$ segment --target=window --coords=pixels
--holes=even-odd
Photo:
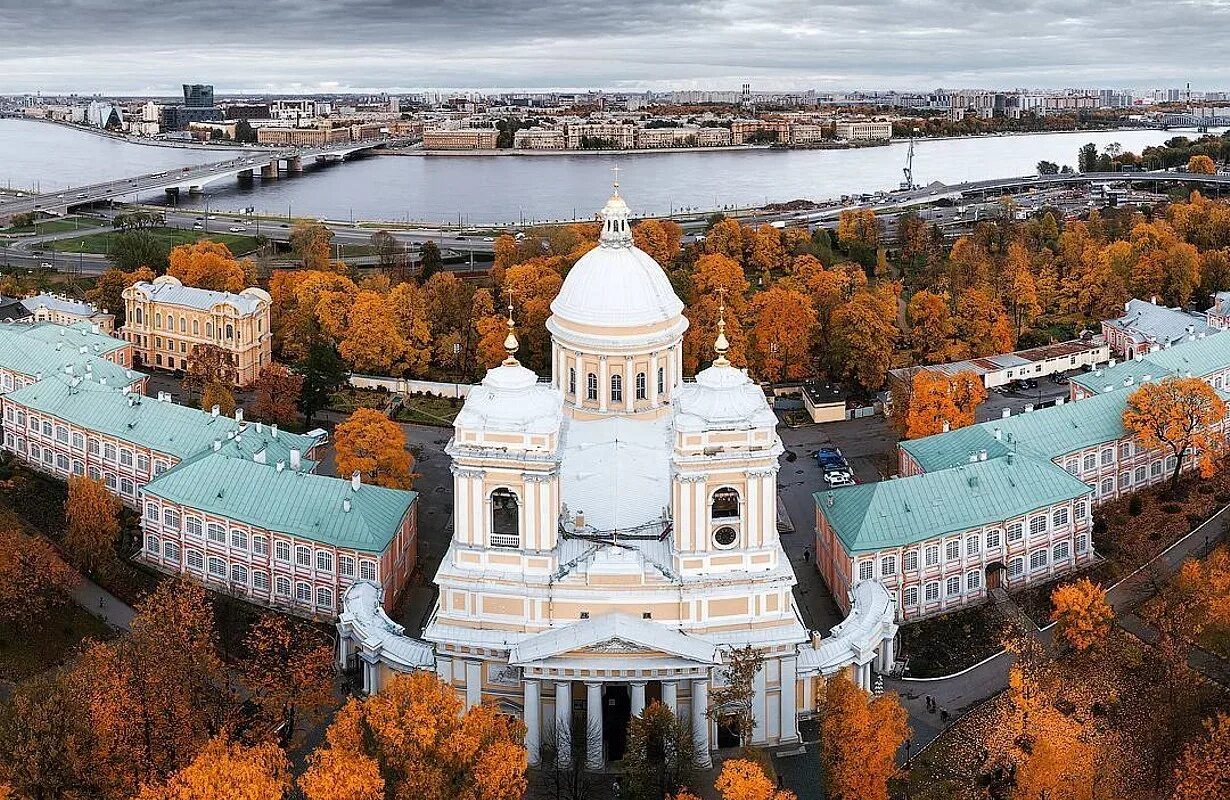
[[[295,547],[295,561],[298,566],[307,567],[311,567],[311,553],[310,548],[301,545]]]
[[[939,562],[939,546],[931,545],[926,547],[925,552],[925,565],[928,567],[936,566]]]
[[[247,586],[248,582],[248,570],[242,565],[236,564],[231,566],[230,580],[232,584],[236,584],[242,586]]]
[[[981,551],[980,538],[976,533],[966,538],[966,552],[967,556],[977,555]]]
[[[1108,477],[1101,481],[1101,493],[1104,497],[1109,496],[1114,494],[1115,488],[1114,478]]]
[[[657,390],[659,394],[663,394],[665,391],[664,378],[665,374],[664,369],[660,367],[657,372]]]
[[[711,514],[712,519],[725,519],[738,518],[740,514],[738,493],[735,489],[727,487],[715,491],[712,499]]]
[[[966,578],[966,587],[967,591],[975,591],[981,589],[981,572],[975,570],[967,573]]]
[[[1074,506],[1074,517],[1077,521],[1086,519],[1087,507],[1085,501],[1077,501]]]
[[[910,608],[918,606],[918,587],[907,587],[903,593],[903,603],[905,607]]]
[[[376,580],[377,571],[375,562],[366,560],[360,562],[360,579],[365,580],[372,581]]]
[[[1029,531],[1031,539],[1045,533],[1047,527],[1047,520],[1045,516],[1036,516],[1029,519]]]
[[[121,466],[132,467],[133,463],[133,455],[132,451],[125,449],[121,449],[119,455],[119,459]]]
[[[225,543],[226,539],[225,530],[222,525],[215,523],[208,523],[207,528],[208,538],[210,542]]]
[[[282,576],[278,576],[275,580],[275,590],[277,595],[285,597],[291,595],[291,583],[288,577]]]
[[[1024,570],[1024,562],[1022,558],[1018,557],[1010,560],[1008,567],[1008,571],[1009,577],[1016,577],[1021,575]]]
[[[148,473],[150,462],[149,456],[142,454],[138,454],[137,459],[137,470],[143,474]]]
[[[933,602],[939,599],[939,582],[931,582],[925,585],[925,592],[924,594],[926,602]]]
[[[344,577],[354,577],[355,573],[355,561],[352,556],[344,555],[339,555],[338,560],[338,564],[339,574]]]
[[[145,503],[145,518],[150,520],[156,523],[159,518],[159,511],[157,505],[153,503]]]
[[[1046,567],[1048,560],[1048,551],[1044,549],[1037,550],[1030,554],[1030,570],[1035,571]]]
[[[886,555],[881,558],[880,570],[882,576],[890,576],[896,574],[896,557],[893,555]]]
[[[268,556],[268,541],[266,537],[257,535],[252,536],[252,551],[255,555],[264,556]]]
[[[179,561],[180,553],[179,546],[173,542],[165,542],[163,545],[163,554],[166,559],[178,562]]]
[[[1023,538],[1023,527],[1021,522],[1012,522],[1007,525],[1007,539],[1009,543],[1020,542]]]
[[[216,576],[225,578],[226,574],[226,565],[222,558],[214,557],[210,557],[208,560],[208,571],[211,576]]]
[[[333,554],[327,551],[318,551],[316,554],[316,569],[319,571],[332,572],[333,568]]]
[[[914,550],[906,551],[903,557],[903,568],[905,572],[914,572],[918,570],[918,551]]]
[[[1069,512],[1067,508],[1057,508],[1052,515],[1052,528],[1061,528],[1066,527],[1069,523]]]
[[[587,378],[587,383],[586,400],[595,401],[598,399],[598,383],[597,376],[593,373],[588,373]]]
[[[103,450],[103,459],[110,462],[115,462],[117,455],[117,450],[115,446],[111,444],[105,444]]]
[[[156,556],[160,551],[160,543],[157,536],[150,535],[146,537],[145,544],[145,550]]]
[[[1131,484],[1131,472],[1126,471],[1119,474],[1119,483],[1120,487],[1125,488],[1129,487]]]
[[[68,429],[62,426],[55,426],[55,437],[58,442],[66,444],[70,442],[70,438]]]
[[[640,372],[636,374],[635,383],[635,399],[639,400],[643,400],[647,399],[647,382],[645,372]]]
[[[516,548],[520,546],[519,505],[516,495],[509,489],[501,488],[492,492],[491,499],[491,524],[490,545],[496,547],[509,547]]]
[[[1150,464],[1150,476],[1155,477],[1160,476],[1162,472],[1162,463],[1159,459],[1159,461],[1155,461]]]
[[[132,496],[135,490],[135,485],[129,478],[122,478],[120,481],[120,492],[126,496]]]
[[[568,374],[568,393],[575,396],[576,392],[576,369],[570,366]]]
[[[1086,472],[1095,470],[1097,466],[1097,457],[1093,454],[1087,454],[1083,460],[1083,467]]]
[[[50,422],[44,420],[42,423],[42,435],[46,437],[51,438],[53,429]]]
[[[871,580],[874,576],[874,562],[869,559],[859,562],[859,580]]]
[[[189,569],[201,572],[204,568],[203,554],[199,551],[193,550],[186,551],[186,563]]]
[[[159,461],[155,463],[154,470],[154,475],[156,476],[160,475],[168,469],[168,465],[164,461]]]
[[[232,548],[240,550],[247,550],[247,535],[244,531],[236,529],[232,529],[230,535],[230,543]]]
[[[610,385],[610,398],[612,402],[622,402],[623,397],[622,376],[617,374],[611,376]]]
[[[1088,548],[1088,539],[1086,534],[1079,534],[1076,539],[1076,548],[1077,552],[1082,553],[1086,552]]]
[[[178,511],[171,509],[165,509],[163,512],[163,526],[178,531],[180,528],[180,517]],[[195,520],[197,526],[196,535],[200,536],[199,524],[199,520]],[[193,521],[190,517],[190,522]]]
[[[1136,484],[1140,484],[1146,482],[1148,476],[1146,465],[1139,465],[1134,472],[1134,480]]]
[[[192,332],[194,336],[199,335],[199,320],[195,319],[192,322]]]
[[[70,464],[67,456],[60,454],[56,454],[56,465],[59,470],[67,472]],[[131,484],[129,481],[129,489],[127,493],[131,494]]]
[[[1104,466],[1109,465],[1114,463],[1115,455],[1114,448],[1106,448],[1101,451],[1101,464]]]
[[[268,573],[258,570],[252,573],[252,588],[257,591],[268,593],[270,586]]]
[[[1074,475],[1078,474],[1080,470],[1079,460],[1072,459],[1065,462],[1065,470]]]
[[[311,587],[308,583],[302,582],[296,583],[296,601],[303,603],[310,603],[312,598]]]
[[[1052,549],[1052,560],[1056,562],[1067,561],[1070,555],[1069,541],[1057,542]]]
[[[958,576],[952,576],[947,579],[945,588],[946,596],[951,597],[961,595],[961,578]]]
[[[84,448],[84,436],[80,433],[74,432],[72,435],[72,448],[75,450],[80,450]]]
[[[959,560],[960,556],[960,540],[951,540],[946,543],[945,548],[945,557],[947,561]]]
[[[994,529],[987,532],[986,537],[986,546],[988,550],[999,548],[1001,544],[1001,531],[997,529]]]
[[[323,587],[319,587],[316,592],[316,603],[317,607],[322,608],[332,609],[333,605],[333,595],[330,589]]]
[[[290,544],[284,541],[275,541],[275,558],[280,561],[288,562],[290,559]]]

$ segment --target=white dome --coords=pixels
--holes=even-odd
[[[473,387],[455,421],[455,427],[459,429],[535,433],[553,432],[560,426],[562,396],[547,384],[539,382],[535,373],[515,362],[511,364],[505,363],[488,371],[480,386]]]
[[[776,418],[769,406],[762,389],[741,370],[729,365],[714,365],[698,373],[695,382],[681,386],[675,397],[676,425],[680,430],[697,431],[722,429],[775,428]]]
[[[608,202],[602,213],[604,226],[599,245],[583,256],[570,271],[551,307],[552,312],[568,322],[603,327],[634,327],[676,321],[683,311],[683,304],[676,295],[662,267],[647,254],[633,245],[627,205],[616,193]]]

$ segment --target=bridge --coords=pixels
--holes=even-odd
[[[159,191],[176,194],[185,189],[192,193],[199,193],[209,184],[226,179],[253,180],[258,173],[262,180],[276,180],[283,172],[294,173],[303,171],[306,162],[313,161],[319,164],[340,162],[356,154],[388,145],[409,141],[401,138],[374,139],[334,143],[316,147],[290,148],[273,151],[256,151],[241,154],[226,160],[66,189],[58,192],[23,196],[0,202],[0,218],[35,211],[63,214],[73,207]]]

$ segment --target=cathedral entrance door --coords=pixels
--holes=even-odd
[[[627,738],[627,729],[631,714],[631,706],[629,688],[626,684],[606,684],[604,688],[602,731],[607,761],[616,761],[621,760],[626,750]]]

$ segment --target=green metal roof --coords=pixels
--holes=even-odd
[[[183,459],[212,449],[215,439],[228,451],[254,457],[263,450],[266,462],[289,461],[292,448],[304,453],[316,442],[311,437],[281,431],[274,438],[272,428],[239,421],[227,416],[218,416],[182,405],[157,400],[111,386],[87,381],[74,381],[65,375],[57,374],[7,395],[12,401],[88,429]]]
[[[914,476],[818,492],[813,495],[819,511],[826,518],[849,553],[862,552],[907,545],[939,536],[1009,520],[1047,506],[1091,494],[1091,488],[1048,460],[1018,455],[971,463]]]
[[[405,516],[417,497],[417,493],[364,484],[354,491],[349,480],[292,471],[212,451],[177,465],[144,487],[145,494],[271,531],[285,533],[329,545],[377,553],[383,552],[398,531]]]
[[[1047,460],[1053,460],[1067,453],[1120,438],[1125,432],[1121,419],[1130,392],[1114,392],[1060,405],[990,421],[914,440],[900,442],[899,447],[911,455],[925,472],[947,469],[968,462],[973,454],[986,450],[988,458],[995,459],[1011,451]]]
[[[1184,342],[1146,354],[1140,358],[1126,361],[1112,367],[1081,374],[1071,380],[1092,394],[1106,393],[1108,385],[1113,387],[1112,391],[1124,388],[1130,389],[1147,379],[1156,380],[1172,376],[1184,377],[1188,376],[1201,377],[1230,368],[1230,335],[1219,334]]]
[[[73,328],[46,323],[20,323],[0,324],[0,367],[33,378],[55,372],[74,375],[95,381],[105,379],[109,385],[122,387],[142,378],[142,374],[107,360],[103,355],[124,346],[124,342],[99,334],[83,333]],[[110,340],[115,347],[100,340]]]

